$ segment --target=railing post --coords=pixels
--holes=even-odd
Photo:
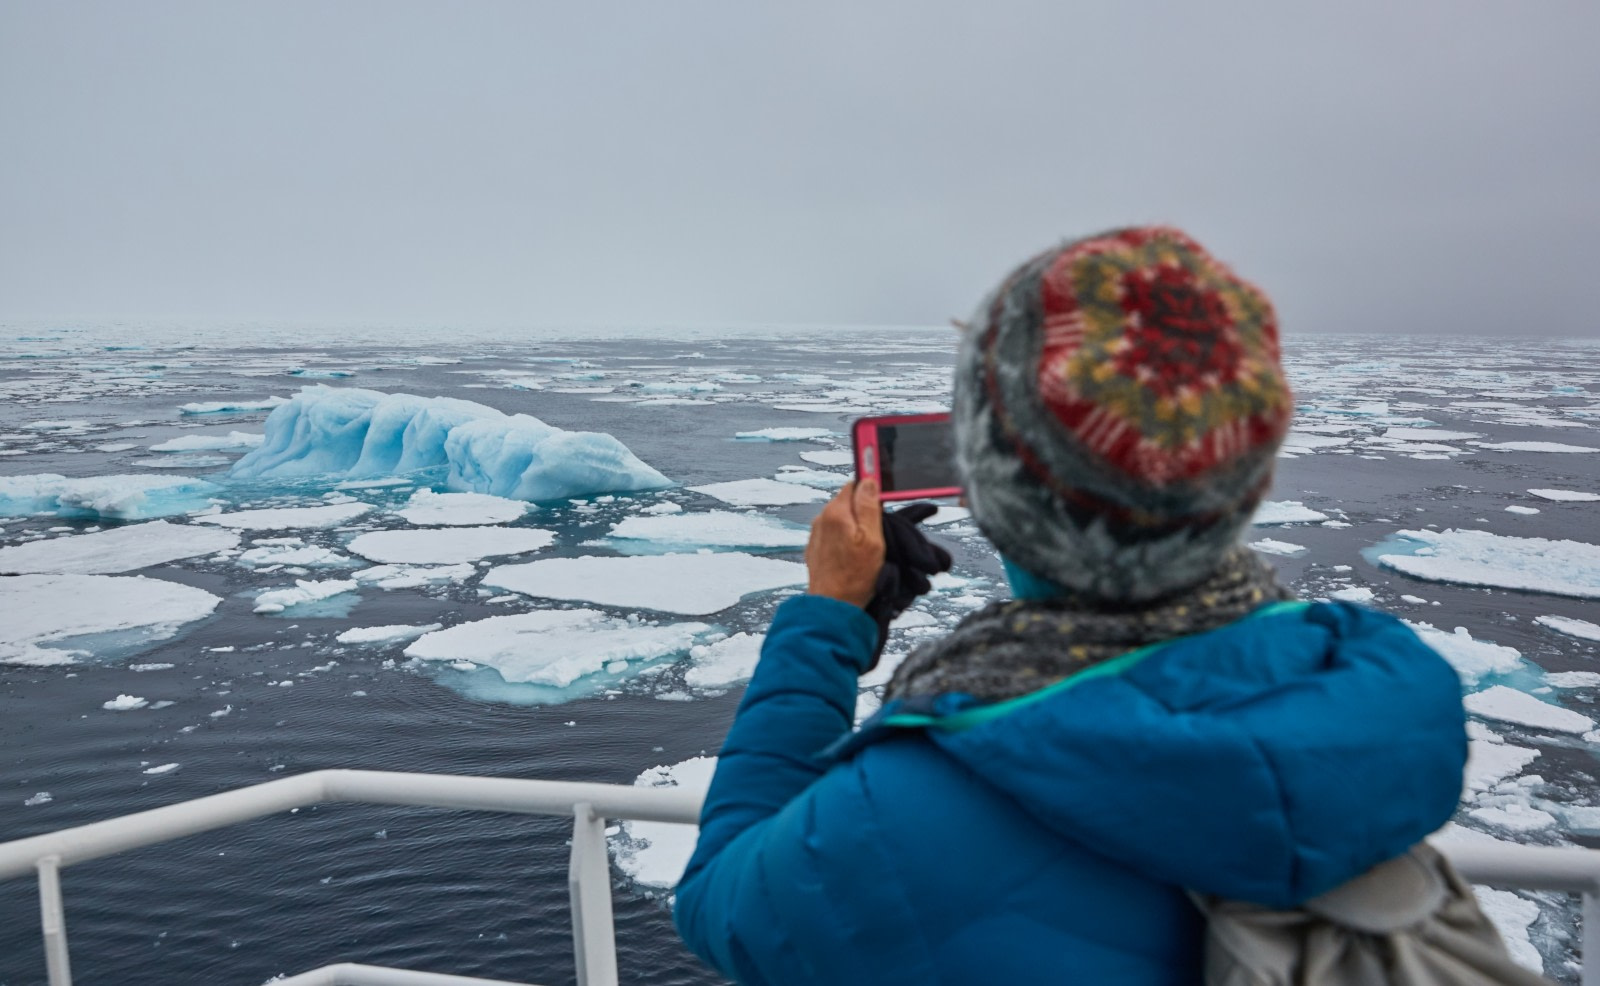
[[[60,856],[50,855],[37,860],[43,944],[46,962],[48,986],[71,986],[71,976],[59,871]]]
[[[589,802],[574,804],[574,827],[568,877],[578,986],[617,986],[618,979],[610,882],[610,869],[603,818],[596,813]]]
[[[1581,986],[1600,986],[1600,892],[1600,888],[1592,887],[1584,891],[1582,898],[1581,931]]]

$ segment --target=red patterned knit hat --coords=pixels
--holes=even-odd
[[[1289,425],[1293,399],[1281,369],[1276,318],[1268,298],[1175,228],[1152,227],[1116,230],[1067,244],[1024,263],[983,303],[964,342],[954,384],[958,454],[975,520],[1012,563],[1064,587],[1105,599],[1139,601],[1168,594],[1205,579],[1240,535],[1270,482],[1275,453]]]

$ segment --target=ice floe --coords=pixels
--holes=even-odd
[[[456,399],[317,386],[306,388],[267,417],[265,443],[233,465],[232,474],[239,478],[288,478],[334,474],[355,480],[448,466],[445,486],[454,491],[489,493],[524,500],[547,500],[592,493],[655,489],[671,485],[671,481],[641,460],[609,434],[566,431],[527,415],[508,415],[487,406]]]
[[[487,618],[424,634],[404,650],[406,656],[422,660],[473,664],[494,669],[505,682],[567,688],[582,678],[604,672],[616,678],[636,662],[647,662],[686,652],[709,627],[704,623],[653,624],[614,617],[594,610],[576,609],[535,612]]]
[[[1561,502],[1591,502],[1600,501],[1600,493],[1557,489],[1530,489],[1526,492],[1547,500]]]
[[[1600,687],[1600,672],[1578,671],[1547,673],[1544,680],[1546,684],[1558,688],[1589,688]]]
[[[1541,755],[1539,750],[1515,745],[1500,740],[1470,739],[1468,758],[1464,775],[1464,787],[1466,792],[1480,792],[1489,790],[1506,778],[1515,776]]]
[[[180,413],[186,415],[202,415],[239,413],[273,409],[279,405],[286,403],[288,399],[278,396],[273,396],[254,401],[229,401],[190,403],[179,406]]]
[[[1481,438],[1480,433],[1453,431],[1436,428],[1392,427],[1385,430],[1382,437],[1389,440],[1435,442],[1461,441]]]
[[[1529,929],[1540,917],[1538,904],[1509,891],[1478,886],[1473,889],[1483,911],[1500,933],[1507,947],[1508,954],[1517,964],[1540,974],[1544,972],[1543,960],[1537,948],[1530,939]]]
[[[765,638],[765,634],[740,632],[719,641],[694,646],[689,653],[694,664],[685,672],[685,686],[704,691],[724,690],[748,680],[755,670]]]
[[[1550,731],[1581,734],[1594,729],[1595,724],[1592,719],[1579,713],[1541,700],[1524,692],[1502,685],[1494,685],[1482,691],[1467,695],[1463,701],[1468,711],[1483,717]]]
[[[111,574],[131,571],[177,560],[235,548],[240,540],[236,533],[189,525],[178,525],[159,520],[90,533],[69,535],[0,548],[0,573],[52,573]]]
[[[1576,618],[1552,615],[1544,615],[1535,618],[1535,622],[1548,628],[1564,634],[1586,640],[1600,642],[1600,625]]]
[[[692,513],[675,513],[656,516],[634,516],[623,519],[612,527],[608,537],[618,549],[628,553],[667,552],[700,548],[791,549],[802,548],[807,544],[808,528],[765,515],[724,511],[707,511]]]
[[[518,519],[525,514],[529,506],[526,502],[483,493],[437,493],[428,489],[419,489],[412,494],[404,506],[393,512],[412,524],[422,526],[464,526],[501,524]]]
[[[1587,453],[1600,452],[1600,448],[1541,441],[1525,441],[1527,442],[1472,443],[1477,447],[1494,451],[1517,452],[1578,453]]]
[[[801,459],[812,464],[828,467],[854,466],[854,457],[851,451],[842,449],[807,450],[798,454]]]
[[[97,654],[105,656],[130,652],[145,644],[173,636],[186,624],[209,616],[222,599],[212,594],[189,586],[142,577],[66,574],[62,575],[22,575],[0,578],[0,610],[8,614],[0,624],[0,663],[43,665],[71,663],[75,657]]]
[[[109,711],[130,711],[144,708],[149,705],[148,699],[128,694],[120,694],[115,698],[102,703],[102,708]]]
[[[435,623],[423,625],[386,625],[367,627],[358,627],[345,630],[336,636],[336,642],[349,645],[377,645],[401,643],[441,629],[442,624]]]
[[[463,563],[451,565],[404,565],[392,564],[375,566],[353,572],[351,577],[362,585],[385,590],[397,590],[460,582],[473,577],[478,571],[472,564]]]
[[[1523,505],[1509,505],[1504,508],[1506,512],[1524,515],[1535,515],[1540,513],[1540,509]]]
[[[149,447],[152,452],[181,452],[227,450],[254,448],[262,444],[265,438],[264,434],[233,431],[225,435],[193,435],[179,436]]]
[[[245,510],[195,517],[196,522],[216,525],[232,529],[255,530],[321,529],[340,525],[365,515],[373,509],[371,505],[358,501],[311,507],[297,507]]]
[[[762,478],[718,483],[689,487],[691,491],[704,494],[736,506],[776,506],[817,502],[829,499],[829,494],[820,490],[796,484]]]
[[[1407,620],[1406,624],[1417,634],[1420,639],[1446,659],[1456,671],[1466,687],[1475,687],[1484,677],[1511,673],[1524,667],[1521,654],[1517,649],[1492,642],[1473,638],[1465,627],[1456,627],[1453,633],[1447,633],[1425,622],[1414,622]]]
[[[1252,519],[1252,524],[1256,526],[1279,525],[1325,521],[1329,515],[1307,507],[1300,501],[1262,501]]]
[[[843,486],[849,477],[841,473],[796,466],[784,466],[773,478],[781,482],[798,484],[822,490],[836,490]]]
[[[442,529],[376,531],[359,535],[348,544],[351,552],[376,562],[414,564],[457,564],[491,557],[520,554],[540,550],[552,544],[557,536],[552,531],[536,528],[487,526],[483,527],[455,527]]]
[[[750,441],[784,442],[801,441],[817,442],[826,441],[838,436],[833,432],[824,428],[789,427],[774,427],[751,431],[737,432],[736,439]]]
[[[343,594],[355,591],[359,587],[355,579],[314,581],[297,580],[294,587],[264,591],[256,597],[253,612],[265,614],[278,614],[288,609],[324,601]]]
[[[636,820],[626,820],[619,823],[617,836],[612,840],[611,846],[618,869],[637,885],[658,890],[669,890],[676,886],[691,856],[698,837],[695,826]],[[716,767],[716,757],[700,756],[676,764],[651,768],[641,773],[634,783],[641,787],[681,787],[701,792],[708,788]]]
[[[1262,539],[1249,543],[1249,547],[1259,552],[1287,557],[1294,557],[1305,553],[1307,549],[1304,546],[1272,539]]]
[[[1371,603],[1375,597],[1375,593],[1371,588],[1358,586],[1351,586],[1328,592],[1328,598],[1339,601],[1355,603]]]
[[[184,477],[130,474],[69,478],[54,473],[0,477],[0,516],[52,515],[65,518],[84,518],[129,521],[171,516],[206,509],[212,505],[212,498],[221,488],[207,481]]]
[[[588,557],[552,559],[492,568],[481,581],[484,586],[497,587],[535,597],[590,602],[608,606],[695,615],[709,615],[735,605],[746,595],[805,583],[808,574],[802,564],[736,552],[697,554],[676,554],[622,557]]]
[[[315,545],[307,545],[299,538],[262,538],[253,542],[255,546],[240,553],[235,560],[244,566],[261,567],[276,565],[304,567],[331,567],[351,564],[351,559],[335,550]]]
[[[1600,598],[1600,546],[1583,542],[1504,536],[1482,531],[1449,529],[1444,531],[1401,530],[1390,540],[1367,551],[1376,556],[1376,564],[1424,580],[1531,591],[1584,598]]]

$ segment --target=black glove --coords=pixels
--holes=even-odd
[[[868,670],[876,666],[887,642],[890,622],[901,614],[919,597],[931,589],[930,575],[950,570],[953,558],[946,549],[929,541],[917,524],[938,512],[935,504],[922,502],[882,513],[882,524],[885,546],[885,559],[876,581],[874,594],[864,609],[877,622],[879,629],[878,639]]]

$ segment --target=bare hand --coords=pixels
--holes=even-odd
[[[884,561],[885,549],[882,528],[882,509],[877,481],[870,479],[858,483],[848,482],[813,521],[805,557],[809,572],[808,592],[864,607],[874,594],[877,577]]]

